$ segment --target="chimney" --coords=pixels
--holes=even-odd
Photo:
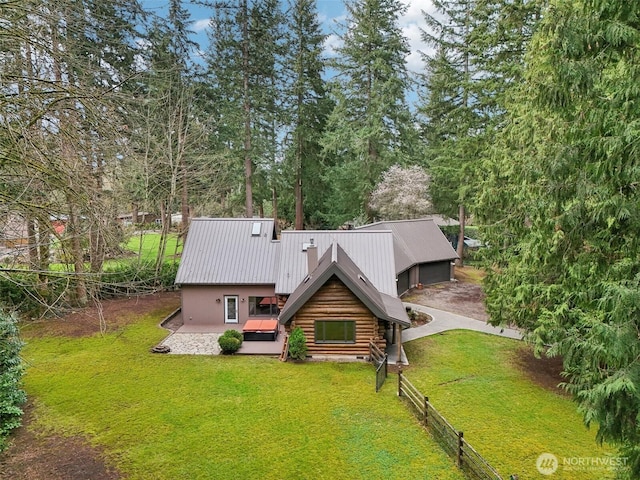
[[[307,255],[308,274],[310,275],[318,266],[318,254],[316,245],[314,245],[313,239],[311,239],[306,251]]]

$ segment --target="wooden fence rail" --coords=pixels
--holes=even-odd
[[[398,396],[405,398],[418,417],[447,454],[456,459],[456,464],[471,478],[475,480],[503,480],[498,473],[465,439],[462,431],[458,431],[435,409],[424,395],[403,375],[402,370],[398,370]]]
[[[377,345],[371,342],[369,346],[370,356],[370,360],[374,365],[376,369],[376,392],[378,392],[384,383],[387,377],[388,373],[388,355],[381,350]]]

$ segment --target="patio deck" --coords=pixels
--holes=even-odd
[[[219,351],[217,340],[226,330],[232,329],[242,332],[243,324],[205,325],[180,325],[182,321],[181,312],[175,312],[160,324],[164,327],[174,332],[160,343],[172,347],[172,353],[185,354],[218,355]],[[280,331],[276,341],[244,341],[236,354],[279,356],[283,349],[285,336],[284,328],[280,325]],[[390,344],[387,348],[390,364],[395,364],[398,360],[397,346]],[[400,363],[408,365],[404,349],[401,349]],[[166,324],[170,320],[171,326]]]
[[[243,324],[205,325],[184,325],[182,321],[181,312],[175,312],[166,320],[170,320],[173,328],[166,325],[166,321],[162,322],[161,326],[175,331],[161,343],[170,346],[175,353],[215,355],[220,353],[217,344],[217,338],[226,331],[231,329],[242,332]],[[271,355],[279,356],[284,346],[284,330],[281,326],[278,338],[274,341],[244,341],[237,353],[247,355]]]

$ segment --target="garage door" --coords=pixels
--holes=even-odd
[[[403,272],[398,275],[397,284],[397,289],[398,295],[400,295],[407,291],[409,288],[409,272],[408,270]]]
[[[424,264],[421,264],[419,268],[419,282],[425,285],[443,282],[450,281],[451,268],[449,260],[445,262],[440,262]]]

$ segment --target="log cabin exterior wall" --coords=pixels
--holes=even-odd
[[[372,340],[382,349],[386,349],[386,341],[384,337],[386,326],[384,321],[380,321],[339,279],[333,277],[315,293],[311,299],[300,308],[286,327],[288,334],[295,327],[301,327],[307,339],[308,356],[343,355],[369,357],[369,344]],[[318,320],[328,321],[337,320],[355,321],[355,343],[315,343],[315,323]]]

